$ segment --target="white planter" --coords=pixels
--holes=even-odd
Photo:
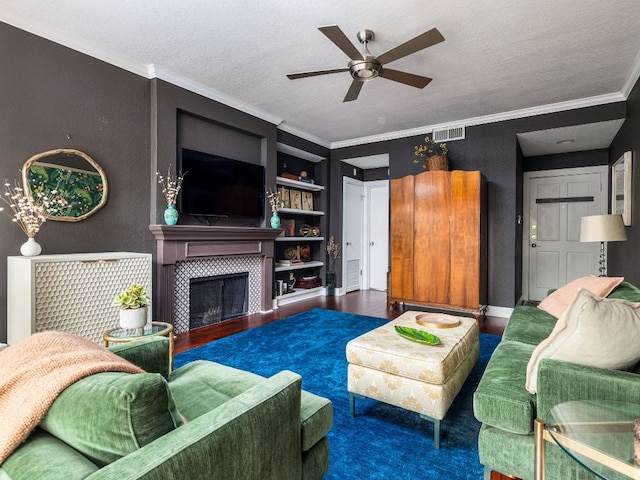
[[[120,324],[121,328],[126,330],[143,328],[147,322],[147,307],[142,307],[135,309],[120,309]]]
[[[41,246],[36,242],[34,238],[30,237],[20,248],[20,251],[23,256],[38,256],[41,252]]]

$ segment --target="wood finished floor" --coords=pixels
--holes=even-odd
[[[388,311],[386,303],[386,292],[367,290],[353,292],[337,297],[318,297],[284,306],[271,312],[262,314],[254,314],[229,320],[207,327],[202,328],[175,336],[175,353],[179,353],[223,337],[261,326],[314,308],[321,308],[368,316],[393,319],[400,315],[402,311]],[[480,332],[502,335],[507,319],[496,317],[487,317],[480,325]],[[507,480],[511,478],[496,472],[491,472],[490,480]]]
[[[262,314],[254,314],[236,318],[181,334],[176,336],[175,345],[175,353],[179,353],[224,337],[273,322],[314,308],[321,308],[368,316],[393,319],[400,315],[403,311],[388,311],[386,304],[386,292],[369,290],[351,292],[345,295],[333,297],[317,297],[281,307],[271,312]],[[480,332],[502,335],[507,319],[497,317],[487,317],[480,325]]]

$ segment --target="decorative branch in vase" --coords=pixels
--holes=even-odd
[[[267,190],[267,195],[271,207],[272,215],[270,221],[271,227],[275,229],[280,227],[281,222],[278,213],[282,206],[282,202],[280,196],[280,192],[276,189],[272,189],[270,186]]]
[[[24,188],[15,179],[12,185],[6,178],[4,183],[5,191],[1,197],[2,201],[8,205],[12,213],[6,212],[17,225],[21,228],[28,238],[27,242],[22,245],[20,249],[23,256],[33,256],[41,254],[41,247],[35,240],[35,236],[39,231],[41,226],[46,220],[46,213],[58,209],[57,201],[48,199],[45,195],[38,195],[38,201],[28,195]],[[0,207],[0,211],[5,211],[4,207]]]
[[[175,206],[176,204],[177,197],[182,187],[182,183],[184,178],[188,172],[179,173],[174,180],[173,176],[172,178],[171,163],[168,168],[166,178],[158,172],[155,173],[158,178],[158,183],[161,185],[163,194],[167,203],[167,207],[164,212],[164,220],[167,225],[176,225],[179,215]]]

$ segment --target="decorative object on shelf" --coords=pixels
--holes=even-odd
[[[285,259],[292,261],[298,260],[299,261],[300,260],[299,251],[299,247],[289,247],[284,251],[284,255]]]
[[[340,252],[340,247],[335,241],[334,235],[330,236],[326,247],[329,258],[329,270],[326,274],[326,278],[327,296],[331,296],[335,295],[336,277],[334,270],[335,264],[336,259],[339,258]]]
[[[301,191],[292,189],[291,191],[290,189],[290,196],[291,208],[294,209],[298,209],[298,210],[302,209]]]
[[[295,235],[295,220],[291,219],[283,219],[282,222],[285,235],[285,236],[290,237],[294,237]]]
[[[418,157],[425,158],[425,163],[423,164],[423,168],[430,171],[441,170],[448,170],[448,148],[446,143],[442,143],[438,144],[435,142],[427,135],[425,138],[425,145],[421,145],[415,146],[415,156]],[[420,159],[414,159],[414,163],[420,163]]]
[[[41,254],[41,248],[34,238],[41,226],[46,220],[46,216],[45,212],[50,208],[56,208],[57,200],[51,201],[44,195],[40,196],[39,201],[34,200],[33,196],[29,196],[16,180],[13,185],[6,179],[4,185],[5,191],[1,198],[9,207],[12,213],[7,212],[14,222],[21,228],[28,238],[27,242],[22,245],[20,249],[22,255],[27,256],[35,256]],[[0,207],[0,211],[4,211],[4,207]]]
[[[280,195],[281,204],[282,208],[290,208],[291,203],[290,202],[290,196],[289,189],[285,187],[282,186],[278,188],[278,191]]]
[[[305,210],[312,211],[313,209],[313,194],[312,192],[304,191],[306,192],[302,192],[302,209]]]
[[[280,194],[280,190],[269,187],[267,191],[267,194],[269,201],[271,207],[272,215],[270,222],[271,227],[275,229],[280,228],[281,221],[278,213],[282,205]]]
[[[303,246],[299,246],[300,258],[302,261],[307,262],[311,260],[311,248],[308,244]]]
[[[27,194],[40,203],[39,198],[46,197],[56,208],[45,209],[45,217],[51,220],[73,222],[81,221],[92,215],[106,204],[108,193],[108,183],[105,173],[98,163],[85,153],[74,149],[56,149],[40,153],[33,156],[23,165],[22,172],[23,184]]]
[[[632,151],[627,151],[612,165],[612,191],[611,214],[622,214],[625,226],[631,226],[632,218]]]
[[[286,173],[288,172],[284,172],[279,175],[279,176],[290,180],[294,180],[298,181],[299,180],[299,176],[294,174]]]
[[[120,327],[126,330],[141,328],[147,323],[147,309],[150,302],[147,292],[144,286],[133,282],[127,289],[116,295],[115,304],[120,307]]]
[[[178,174],[175,180],[172,176],[171,171],[171,164],[169,164],[166,179],[158,172],[155,173],[158,178],[158,182],[162,188],[162,192],[166,200],[167,208],[164,212],[164,220],[167,225],[175,225],[178,220],[178,213],[175,207],[177,197],[181,189],[183,180],[187,172]]]
[[[300,236],[307,237],[316,237],[320,236],[321,230],[317,227],[313,227],[307,224],[304,224],[300,227],[299,232]]]
[[[315,288],[321,286],[320,278],[316,275],[317,276],[313,276],[303,277],[297,280],[296,284],[298,288],[306,289]]]
[[[315,182],[314,180],[308,177],[308,173],[305,171],[301,171],[300,175],[298,179],[300,181],[306,183],[314,184]]]

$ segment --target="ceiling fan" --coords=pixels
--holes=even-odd
[[[326,36],[351,59],[346,68],[333,69],[289,74],[286,76],[291,80],[315,76],[349,71],[353,80],[343,102],[347,102],[356,100],[365,81],[371,80],[379,76],[394,81],[418,88],[423,88],[433,79],[426,77],[387,68],[384,65],[441,42],[445,39],[438,30],[434,28],[408,41],[377,56],[372,55],[368,50],[367,45],[374,37],[374,31],[367,29],[360,30],[357,34],[357,38],[364,47],[363,53],[358,50],[337,25],[320,27],[320,31]]]

